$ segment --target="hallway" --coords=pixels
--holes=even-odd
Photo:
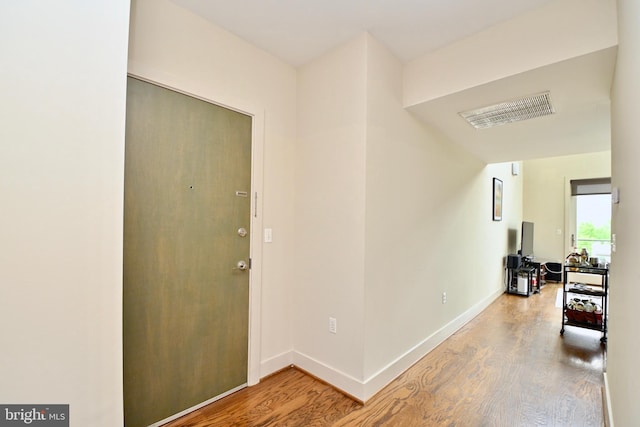
[[[551,283],[529,298],[504,294],[483,312],[362,406],[326,385],[295,369],[287,369],[265,379],[258,385],[243,390],[171,423],[166,427],[189,426],[393,426],[603,426],[602,394],[605,353],[598,332],[568,326],[563,337],[559,335],[561,309],[555,306],[556,293],[562,285]]]

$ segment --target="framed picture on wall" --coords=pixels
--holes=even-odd
[[[503,199],[503,182],[497,178],[493,178],[493,221],[502,221]]]

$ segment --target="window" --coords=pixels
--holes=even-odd
[[[590,257],[598,257],[610,262],[611,252],[611,178],[595,178],[597,179],[571,180],[571,192],[575,202],[575,231],[572,237],[572,245],[580,252],[582,248],[586,249]]]
[[[609,194],[603,195],[584,195],[576,196],[576,220],[577,228],[576,241],[575,245],[579,251],[585,247],[590,257],[596,257],[605,259],[610,263],[611,253],[611,198]]]

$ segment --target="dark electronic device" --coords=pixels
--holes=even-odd
[[[531,222],[522,221],[521,240],[521,247],[519,253],[525,260],[529,260],[533,259],[534,253],[534,224]]]
[[[507,268],[512,269],[516,269],[520,268],[521,264],[521,256],[517,254],[509,254],[507,258]]]

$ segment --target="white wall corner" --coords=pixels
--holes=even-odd
[[[360,401],[365,402],[364,386],[363,382],[345,373],[331,367],[300,352],[294,351],[293,356],[293,365],[327,383],[342,392]]]
[[[404,354],[373,375],[364,382],[331,367],[307,355],[297,351],[287,352],[263,362],[261,371],[267,375],[285,367],[291,364],[327,383],[333,387],[360,401],[364,402],[368,400],[452,335],[484,310],[493,302],[505,292],[501,288],[480,301],[437,331],[412,348]]]
[[[261,379],[266,377],[292,365],[294,358],[293,354],[293,350],[290,350],[277,355],[265,360],[260,363],[260,377]]]

